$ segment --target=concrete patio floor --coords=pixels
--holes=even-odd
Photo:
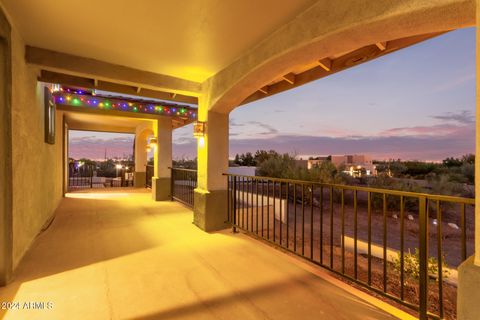
[[[146,190],[124,189],[104,189],[68,194],[58,208],[55,219],[49,228],[38,237],[20,264],[13,283],[0,289],[0,301],[20,302],[50,302],[51,309],[31,310],[0,310],[0,318],[9,319],[263,319],[396,319],[393,316],[326,280],[297,263],[291,263],[293,258],[243,234],[233,234],[228,230],[217,233],[205,233],[192,224],[192,212],[176,202],[153,202]]]

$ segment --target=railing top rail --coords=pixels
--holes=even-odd
[[[168,167],[168,169],[182,171],[193,172],[197,172],[197,170],[193,169],[182,168],[174,167]]]
[[[262,176],[253,176],[238,174],[224,173],[223,176],[240,177],[247,178],[257,180],[266,180],[280,182],[286,182],[294,184],[311,185],[326,187],[330,187],[347,190],[352,190],[368,192],[375,193],[384,193],[384,194],[401,196],[418,198],[420,197],[424,197],[430,200],[436,200],[450,202],[461,203],[473,205],[475,204],[475,198],[467,198],[455,196],[437,195],[430,194],[426,193],[420,193],[405,191],[358,186],[334,184],[324,183],[312,181],[289,179],[268,177]]]

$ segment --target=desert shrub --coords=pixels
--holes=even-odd
[[[408,253],[404,253],[404,273],[408,276],[414,279],[419,279],[420,273],[420,263],[419,252],[418,248],[415,248],[415,252],[412,254],[408,249]],[[429,257],[427,271],[428,269],[428,274],[431,278],[435,278],[438,282],[438,261],[433,257]],[[393,267],[399,274],[401,271],[401,256],[400,251],[397,257],[393,261]],[[447,270],[448,266],[443,257],[442,262],[442,270],[443,278],[448,278],[450,272]]]

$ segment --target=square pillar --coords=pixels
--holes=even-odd
[[[157,139],[157,145],[154,152],[154,175],[152,178],[152,198],[156,201],[163,201],[171,199],[171,169],[169,169],[172,165],[172,130],[173,130],[171,118],[166,116],[158,119],[154,125],[154,134]]]
[[[148,123],[137,126],[135,136],[135,148],[134,152],[135,162],[134,183],[134,187],[139,188],[144,188],[146,184],[146,166],[148,161],[147,156],[147,147],[149,135],[153,135],[153,129],[151,123]]]
[[[198,181],[194,196],[194,224],[203,230],[210,231],[225,229],[228,225],[226,224],[228,199],[227,177],[222,175],[228,171],[229,139],[229,115],[205,110],[207,107],[200,98],[199,101],[199,121],[206,121],[206,132],[204,136],[197,139]]]
[[[458,270],[458,285],[457,308],[457,319],[462,320],[467,320],[480,319],[480,227],[480,88],[478,80],[480,76],[480,0],[477,0],[477,7],[476,54],[476,74],[477,78],[476,87],[476,130],[475,175],[475,254],[462,263]]]

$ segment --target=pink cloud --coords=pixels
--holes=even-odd
[[[378,136],[384,137],[405,136],[443,136],[455,134],[460,133],[465,131],[470,126],[460,125],[455,125],[446,123],[429,126],[422,126],[406,127],[394,128],[380,132]]]

